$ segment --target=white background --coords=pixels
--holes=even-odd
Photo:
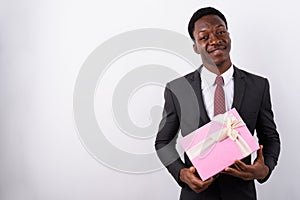
[[[193,12],[203,6],[211,5],[221,10],[227,18],[232,41],[232,49],[231,56],[234,64],[251,72],[268,77],[270,81],[273,107],[282,142],[282,150],[278,165],[269,181],[263,185],[257,184],[259,199],[299,199],[300,195],[298,184],[300,162],[298,153],[300,135],[298,127],[300,111],[298,107],[300,96],[298,84],[300,32],[298,2],[293,0],[279,1],[264,0],[241,1],[191,0],[187,1],[171,0],[156,1],[134,0],[123,1],[119,0],[103,1],[56,0],[48,1],[29,0],[25,1],[17,0],[6,1],[0,0],[0,150],[0,200],[59,200],[71,199],[75,200],[122,199],[178,199],[179,188],[167,171],[161,170],[153,173],[135,174],[118,172],[102,165],[89,154],[81,143],[74,123],[72,106],[74,85],[81,66],[90,53],[103,42],[114,36],[127,31],[142,28],[158,28],[171,30],[188,36],[187,24]],[[117,137],[111,137],[112,142],[125,148],[127,143]],[[153,151],[153,137],[145,146],[141,151]],[[162,96],[157,95],[158,101],[162,102]],[[182,73],[191,71],[178,69]],[[139,151],[139,149],[130,149],[130,151]]]

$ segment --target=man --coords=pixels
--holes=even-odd
[[[268,80],[264,78],[251,74],[236,67],[232,64],[230,56],[231,43],[226,19],[221,12],[210,7],[200,9],[194,13],[189,23],[188,29],[190,36],[194,42],[193,48],[196,53],[201,55],[203,65],[196,71],[168,83],[165,90],[165,99],[164,112],[155,143],[158,156],[171,174],[182,188],[180,199],[185,200],[201,199],[210,200],[251,200],[256,199],[255,180],[263,184],[270,176],[272,171],[277,164],[280,150],[280,140],[273,117]],[[256,131],[260,146],[256,158],[252,164],[250,156],[238,161],[215,176],[205,181],[201,180],[188,157],[184,154],[184,163],[180,158],[175,148],[178,131],[184,136],[209,122],[215,115],[226,112],[232,108],[236,108],[252,134]]]

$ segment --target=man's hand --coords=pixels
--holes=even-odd
[[[198,177],[196,173],[196,169],[193,167],[189,167],[191,168],[185,168],[181,169],[180,174],[180,180],[185,183],[193,190],[198,193],[203,191],[208,188],[209,185],[213,182],[215,178],[213,178],[213,177],[205,181],[203,181]]]
[[[261,179],[265,178],[268,174],[269,173],[269,169],[268,166],[265,165],[262,151],[263,147],[264,146],[260,145],[260,149],[257,152],[257,157],[254,162],[253,165],[248,165],[239,160],[234,163],[235,168],[230,167],[224,168],[226,169],[222,172],[239,178],[240,178],[244,180],[248,180]]]

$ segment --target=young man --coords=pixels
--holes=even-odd
[[[196,53],[200,54],[203,64],[198,70],[168,83],[165,92],[165,101],[163,117],[159,129],[155,143],[155,147],[159,157],[168,170],[182,188],[180,199],[185,200],[201,199],[210,200],[251,200],[256,199],[256,192],[254,182],[256,180],[262,183],[268,179],[277,163],[280,150],[280,140],[273,117],[270,96],[268,80],[264,78],[251,74],[238,68],[232,64],[230,56],[231,42],[226,19],[221,12],[211,7],[202,8],[195,12],[189,23],[188,30],[191,37],[194,42],[193,48]],[[230,110],[232,108],[236,108],[252,134],[256,130],[260,145],[260,149],[257,152],[257,157],[253,163],[251,161],[251,155],[229,167],[216,176],[204,181],[199,178],[196,171],[188,157],[184,154],[184,162],[180,159],[175,147],[178,130],[184,136],[207,123],[216,115]]]

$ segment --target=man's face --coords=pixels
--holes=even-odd
[[[193,34],[195,39],[194,49],[196,53],[201,54],[202,60],[204,64],[214,64],[217,66],[222,66],[227,64],[231,64],[230,56],[229,54],[231,47],[231,40],[225,24],[223,20],[216,15],[208,15],[202,17],[195,22],[195,26]]]

